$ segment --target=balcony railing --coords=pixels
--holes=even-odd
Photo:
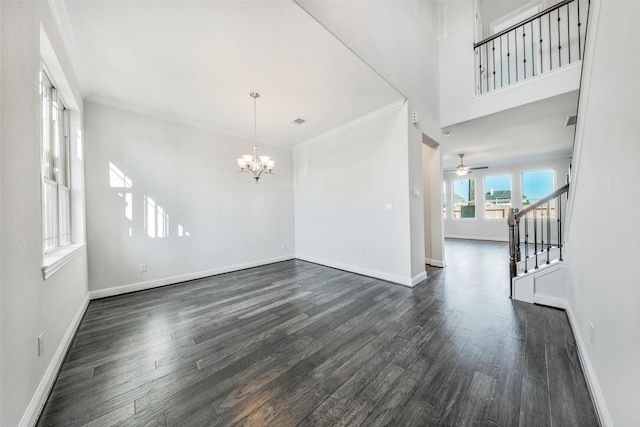
[[[478,95],[484,94],[582,60],[586,32],[586,25],[589,7],[589,0],[564,0],[529,18],[474,44],[476,63],[476,89]]]

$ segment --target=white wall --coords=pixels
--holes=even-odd
[[[348,47],[408,99],[409,113],[418,112],[418,123],[410,125],[408,134],[409,154],[409,188],[402,191],[410,191],[411,260],[414,276],[424,271],[424,209],[421,144],[423,132],[436,141],[441,140],[440,119],[438,49],[438,13],[437,2],[427,1],[345,1],[295,0]],[[421,193],[416,197],[415,188]]]
[[[438,25],[437,2],[409,1],[349,1],[295,0],[307,11],[364,61],[408,98],[410,103],[410,111],[419,111],[421,131],[438,141],[440,137],[439,110]]]
[[[507,166],[493,167],[486,169],[476,170],[463,178],[476,179],[476,219],[452,219],[451,214],[453,205],[452,192],[452,180],[459,178],[454,172],[445,173],[444,177],[447,187],[447,217],[444,222],[445,237],[500,241],[508,241],[508,227],[505,219],[484,219],[485,195],[487,191],[484,187],[484,176],[512,174],[512,204],[514,208],[522,209],[522,198],[521,179],[522,173],[547,169],[554,169],[556,173],[554,189],[564,185],[569,167],[570,159],[567,157]],[[553,234],[552,241],[556,240]]]
[[[490,93],[478,96],[475,94],[474,29],[474,6],[471,0],[445,0],[438,2],[440,9],[441,37],[439,55],[440,77],[440,125],[444,127],[543,99],[579,89],[580,81],[580,63],[572,64]]]
[[[296,257],[411,286],[410,208],[409,204],[407,151],[407,104],[396,105],[385,111],[381,111],[294,147],[295,171],[295,191]],[[393,210],[385,210],[387,204]]]
[[[408,169],[408,188],[404,190],[409,193],[409,206],[410,214],[409,219],[411,252],[411,276],[416,280],[422,280],[426,279],[425,261],[425,243],[422,237],[425,232],[426,224],[424,220],[424,207],[425,189],[423,185],[423,178],[422,149],[423,145],[421,128],[419,123],[412,123],[411,114],[411,104],[409,101],[407,108],[405,119],[407,123],[408,131],[408,151],[406,161]]]
[[[90,288],[93,296],[101,296],[160,285],[290,258],[295,254],[294,239],[292,168],[292,154],[290,150],[260,145],[261,153],[270,155],[277,161],[273,175],[263,175],[257,186],[250,173],[239,173],[235,158],[251,151],[251,142],[91,102],[85,102],[85,123],[87,202]],[[149,197],[169,215],[168,236],[151,238],[145,225],[145,197]],[[131,189],[110,187],[110,162],[131,180]],[[127,218],[126,197],[117,194],[132,193],[131,219]],[[147,272],[139,273],[140,264],[147,264]],[[185,235],[178,236],[178,225],[182,225]]]
[[[425,263],[442,268],[446,266],[444,247],[444,237],[443,233],[444,227],[442,213],[442,177],[443,175],[441,154],[439,150],[423,143],[422,153],[424,176],[423,175],[425,192],[424,203],[424,215]]]
[[[87,277],[86,252],[82,252],[49,279],[43,280],[41,268],[43,262],[42,245],[40,170],[40,115],[39,76],[41,56],[41,24],[48,35],[61,69],[67,78],[72,95],[66,102],[81,105],[81,96],[47,2],[2,2],[0,6],[1,14],[0,60],[1,68],[0,88],[2,95],[0,102],[1,176],[0,202],[2,206],[1,228],[0,291],[0,362],[0,405],[1,409],[0,426],[15,426],[31,420],[38,408],[36,398],[39,392],[46,392],[46,374],[55,365],[56,357],[77,313],[83,309],[87,294]],[[39,358],[37,354],[37,338],[40,332],[44,332],[45,344],[44,354]],[[76,145],[73,128],[71,144]],[[84,195],[75,192],[76,201]],[[79,120],[71,124],[78,126]],[[76,175],[72,179],[82,179]]]
[[[574,328],[605,425],[628,426],[637,424],[640,395],[640,292],[637,265],[640,255],[640,229],[635,220],[640,207],[640,170],[637,163],[640,158],[638,107],[640,88],[637,71],[640,67],[640,57],[628,53],[636,50],[640,42],[640,36],[634,28],[640,12],[640,3],[627,1],[595,1],[592,5],[584,73],[578,112],[576,148],[570,204],[567,256],[569,264],[569,306]],[[591,323],[596,329],[591,340]]]
[[[3,125],[1,118],[2,105],[0,101],[0,236],[3,236],[2,231],[3,223],[2,218],[3,204],[1,195],[3,194],[2,161],[3,131],[2,133]],[[0,80],[1,82],[3,74],[2,69],[3,58],[2,51],[3,53],[2,32],[3,10],[2,3],[0,3]],[[2,351],[0,350],[0,384],[4,384],[4,371],[2,363],[3,359]],[[0,312],[0,349],[3,348],[3,334],[2,332],[3,318]],[[0,420],[3,420],[2,388],[0,385]],[[2,246],[0,243],[0,279],[2,278]],[[0,307],[2,307],[2,286],[0,281]],[[0,100],[2,100],[2,84],[0,83]]]

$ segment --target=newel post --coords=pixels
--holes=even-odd
[[[510,293],[510,297],[513,298],[513,292],[511,283],[513,278],[517,275],[517,254],[519,243],[516,239],[518,239],[516,229],[516,217],[517,209],[513,208],[510,208],[508,214],[509,238],[509,251],[510,287],[509,285]]]

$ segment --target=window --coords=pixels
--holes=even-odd
[[[447,203],[447,198],[446,183],[447,182],[443,181],[442,186],[442,200],[443,214],[443,218],[446,219],[447,217],[447,207],[446,209]]]
[[[484,178],[485,198],[485,219],[498,219],[507,218],[509,210],[512,206],[511,199],[511,175],[500,175],[496,176],[487,176]]]
[[[523,209],[543,198],[552,192],[555,186],[555,174],[554,170],[540,170],[542,171],[526,172],[522,173],[522,201]],[[550,204],[550,212],[552,218],[555,214],[555,200],[552,200]],[[538,209],[542,214],[541,217],[547,215],[542,212],[543,209],[546,213],[546,207],[542,207]]]
[[[475,218],[475,179],[459,179],[453,181],[453,217],[454,219]]]
[[[70,210],[69,144],[69,113],[60,95],[45,72],[41,72],[41,97],[42,119],[41,127],[42,157],[41,173],[42,181],[43,230],[43,250],[46,254],[71,243]]]

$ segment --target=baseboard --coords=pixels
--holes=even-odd
[[[174,276],[162,278],[141,282],[95,290],[88,293],[91,300],[124,294],[164,286],[221,274],[261,266],[288,260],[295,259],[293,254],[282,256],[245,263],[222,267],[214,269]]]
[[[414,287],[413,278],[399,276],[378,271],[360,267],[340,263],[323,259],[296,254],[296,258],[301,260],[342,270],[358,274],[383,280],[409,287]],[[425,277],[426,279],[426,272]]]
[[[589,357],[584,341],[577,327],[577,322],[571,309],[570,304],[567,304],[566,311],[577,345],[579,359],[588,384],[592,399],[593,399],[600,422],[603,427],[613,427],[613,423],[610,415],[594,369]]]
[[[445,235],[445,239],[452,239],[473,240],[489,241],[504,242],[509,242],[508,236],[507,238],[486,237],[480,236],[474,236],[452,235]]]
[[[566,300],[562,298],[545,295],[539,295],[534,293],[533,303],[561,309],[567,309],[568,304]]]
[[[425,263],[432,266],[443,268],[447,266],[446,260],[440,260],[428,258],[425,258]]]
[[[89,301],[89,295],[87,294],[81,304],[65,333],[61,341],[30,402],[18,426],[21,427],[28,427],[35,426],[55,381],[74,336],[87,308]]]
[[[416,275],[412,278],[412,286],[410,287],[414,287],[427,279],[427,275],[426,271],[424,271]]]

